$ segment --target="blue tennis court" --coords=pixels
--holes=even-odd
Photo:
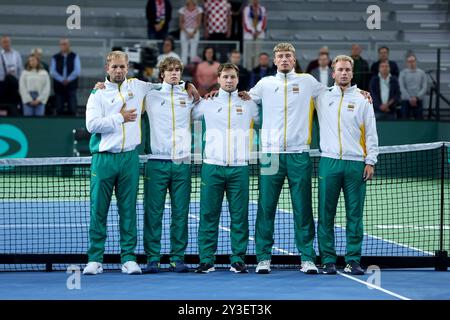
[[[79,283],[80,289],[70,290],[67,286],[68,278],[76,274],[64,272],[68,265],[59,266],[63,271],[43,272],[0,272],[0,299],[106,299],[119,300],[123,299],[190,300],[310,300],[325,299],[364,300],[450,299],[450,272],[437,272],[432,269],[389,269],[373,270],[360,277],[350,276],[341,272],[337,276],[317,275],[306,275],[293,268],[285,269],[275,267],[269,275],[257,275],[251,266],[249,274],[236,274],[229,272],[226,265],[220,265],[216,272],[205,274],[194,274],[195,265],[190,265],[192,272],[185,274],[176,274],[164,270],[158,274],[131,276],[120,274],[119,265],[111,265],[103,274],[95,276],[80,276]],[[71,201],[67,206],[77,211],[60,211],[64,205],[59,201],[24,201],[20,202],[0,202],[0,212],[15,210],[15,224],[9,224],[4,218],[0,218],[0,242],[9,248],[15,248],[15,253],[32,252],[46,248],[45,253],[85,253],[88,247],[89,201]],[[276,233],[273,254],[296,255],[293,230],[292,214],[278,209],[276,216]],[[370,255],[375,248],[389,252],[396,246],[396,253],[400,252],[406,256],[427,255],[423,251],[366,234],[364,238],[363,255]],[[190,238],[186,254],[197,254],[197,229],[199,218],[199,203],[192,200],[189,221]],[[106,253],[118,253],[118,226],[116,205],[112,202],[108,226],[109,230]],[[230,253],[229,240],[229,218],[227,205],[224,201],[220,226],[218,254]],[[248,254],[254,254],[254,215],[250,215],[250,237]],[[165,223],[162,242],[163,254],[168,252],[169,226]],[[143,253],[142,238],[142,213],[138,219],[139,241],[136,253]],[[345,239],[345,228],[335,227],[336,239]],[[34,213],[44,207],[47,211],[46,218],[36,217]],[[170,205],[166,204],[165,221],[170,221]],[[249,212],[256,212],[256,203],[250,203]],[[345,247],[341,244],[338,248],[338,254],[343,255]],[[141,201],[137,212],[143,213]],[[83,265],[76,265],[82,272]],[[1,265],[3,269],[9,265]],[[6,247],[0,250],[7,251]]]
[[[89,201],[40,201],[12,201],[0,202],[0,212],[7,212],[14,213],[14,224],[11,224],[11,215],[0,215],[0,228],[2,232],[0,236],[0,251],[6,253],[12,249],[11,253],[86,253],[89,242],[88,236],[89,224]],[[278,254],[297,255],[295,244],[293,217],[292,213],[278,209],[276,214],[273,253]],[[400,256],[430,255],[431,253],[399,243],[384,239],[373,235],[365,234],[362,254],[366,256],[375,254],[386,255],[393,250]],[[119,233],[118,210],[116,204],[112,203],[110,209],[108,228],[108,236],[105,253],[119,253]],[[230,219],[227,205],[224,201],[219,228],[219,235],[218,254],[228,254],[230,250]],[[192,200],[189,217],[189,244],[185,253],[194,254],[198,253],[197,244],[197,229],[200,218],[199,211],[200,203]],[[138,244],[136,253],[143,253],[143,205],[141,200],[138,204]],[[337,247],[337,255],[345,255],[345,227],[335,226],[335,236],[339,243]],[[250,214],[249,219],[250,234],[249,241],[248,254],[254,255],[255,214]],[[169,223],[163,223],[162,245],[163,253],[167,253],[170,245]],[[167,202],[163,222],[170,222],[170,204]],[[249,203],[249,213],[257,212],[257,203]],[[39,215],[35,213],[45,209],[46,215]],[[318,254],[317,237],[314,245]]]

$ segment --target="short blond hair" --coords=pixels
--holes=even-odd
[[[273,53],[276,54],[276,52],[284,51],[288,51],[294,53],[294,56],[296,51],[296,50],[294,46],[290,43],[278,43],[273,49]]]
[[[353,70],[354,62],[354,61],[350,56],[344,55],[337,55],[333,60],[332,64],[333,70],[337,62],[341,61],[345,61],[350,62]]]
[[[125,52],[121,51],[112,51],[107,55],[106,60],[106,65],[110,65],[108,64],[114,59],[121,58],[125,58],[125,59],[128,64],[128,56]]]

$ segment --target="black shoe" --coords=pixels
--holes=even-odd
[[[185,265],[183,261],[179,260],[172,262],[170,262],[169,271],[180,273],[185,273],[189,272],[189,268]]]
[[[215,271],[214,265],[209,263],[200,263],[199,267],[197,268],[195,272],[198,273],[207,273]]]
[[[333,275],[337,274],[336,265],[333,263],[326,263],[323,267],[323,274],[326,274]]]
[[[346,273],[350,273],[353,275],[364,275],[365,273],[358,262],[353,261],[346,265],[345,269],[344,267],[344,272]]]
[[[156,261],[153,261],[148,263],[146,269],[145,268],[144,273],[159,273],[160,271],[160,263]]]
[[[247,266],[242,262],[236,262],[231,264],[230,271],[236,273],[248,273]]]

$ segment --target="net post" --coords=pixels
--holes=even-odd
[[[435,254],[435,271],[447,271],[448,269],[448,252],[446,251],[436,251]]]
[[[46,265],[46,272],[51,272],[53,271],[52,264],[53,263],[47,262]]]
[[[441,191],[440,212],[440,218],[439,247],[439,251],[442,252],[443,251],[444,229],[444,217],[445,187],[445,156],[446,148],[444,143],[443,142],[441,149]]]
[[[447,251],[443,251],[444,229],[444,205],[445,187],[444,183],[445,181],[445,156],[446,148],[443,142],[441,149],[441,187],[440,216],[439,249],[435,253],[435,271],[447,271],[448,268],[447,263],[448,255]]]

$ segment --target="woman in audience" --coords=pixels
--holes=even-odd
[[[34,55],[30,55],[27,60],[24,71],[22,72],[19,83],[19,91],[22,99],[23,105],[24,116],[43,116],[45,113],[45,105],[47,102],[50,92],[50,78],[48,73],[42,66],[38,57]]]

